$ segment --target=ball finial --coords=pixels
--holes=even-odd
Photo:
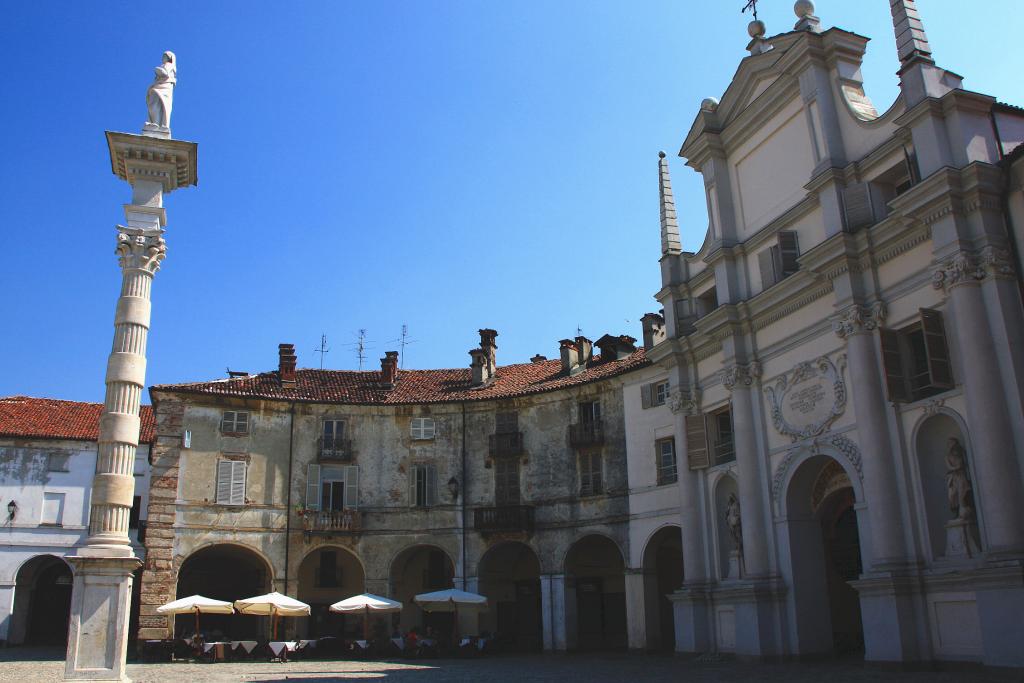
[[[703,100],[701,104],[701,110],[708,112],[712,112],[716,110],[719,104],[719,102],[716,98],[712,97],[708,97]]]
[[[798,19],[804,19],[802,18],[813,16],[815,11],[815,3],[811,0],[797,0],[794,5],[794,12]]]
[[[748,33],[752,39],[765,37],[764,36],[766,32],[766,27],[763,21],[755,20],[748,25]]]
[[[658,157],[661,159],[663,159],[666,157],[666,153],[663,151],[659,151],[658,153]]]

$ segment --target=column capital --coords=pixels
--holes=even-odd
[[[692,415],[700,412],[701,391],[698,387],[688,389],[678,389],[672,392],[669,399],[669,408],[673,414],[677,414]]]
[[[118,225],[118,231],[116,252],[122,270],[144,270],[154,275],[159,269],[160,263],[166,256],[166,244],[161,232],[150,232]]]
[[[887,315],[887,308],[883,301],[877,301],[869,306],[855,304],[842,311],[839,315],[832,319],[833,330],[837,336],[844,340],[850,336],[863,333],[869,333],[882,325]]]
[[[990,245],[975,252],[960,251],[938,265],[933,273],[932,284],[935,289],[947,292],[957,286],[967,284],[978,284],[990,278],[1013,278],[1014,269],[1008,249]]]
[[[738,384],[740,388],[751,387],[757,379],[761,378],[762,372],[761,364],[756,361],[746,364],[736,364],[725,368],[723,376],[723,384],[727,390],[732,391]]]

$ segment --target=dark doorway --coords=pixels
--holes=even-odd
[[[480,630],[491,632],[502,649],[521,651],[538,651],[543,647],[542,632],[540,583],[540,566],[536,555],[530,547],[520,542],[505,542],[492,547],[486,552],[479,565],[480,592],[487,596],[492,606],[493,614],[483,614],[480,618]]]
[[[265,562],[256,552],[237,545],[221,544],[199,550],[184,561],[179,572],[176,597],[182,598],[197,594],[218,600],[233,601],[270,592],[270,574]],[[200,630],[206,640],[223,639],[257,639],[268,636],[267,618],[236,614],[230,615],[219,615],[207,614],[200,617]],[[178,637],[189,637],[194,631],[195,618],[190,615],[178,615],[175,620],[175,632]]]
[[[828,587],[834,645],[837,654],[864,653],[863,627],[858,593],[848,582],[858,579],[862,571],[857,515],[854,505],[854,497],[852,488],[844,488],[830,495],[820,506],[819,512],[822,528],[825,557],[825,568]]]
[[[607,537],[592,535],[579,540],[570,549],[566,563],[566,571],[575,589],[576,615],[575,624],[566,624],[570,634],[575,633],[575,647],[582,650],[615,649],[625,648],[627,644],[624,565],[621,553],[616,545]]]
[[[35,558],[25,563],[19,571],[15,592],[15,603],[10,636],[11,642],[29,645],[66,645],[67,641],[73,576],[70,568],[62,559],[47,555]]]
[[[676,526],[666,526],[656,532],[649,541],[643,557],[646,628],[646,648],[653,650],[674,651],[675,635],[673,608],[668,596],[683,586],[683,571],[680,528]]]

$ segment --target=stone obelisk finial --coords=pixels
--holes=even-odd
[[[681,245],[673,194],[666,155],[664,151],[659,151],[659,188],[660,210],[661,240],[661,255],[673,255],[681,253]]]
[[[146,348],[151,316],[151,292],[153,279],[166,253],[164,230],[166,222],[163,194],[196,184],[197,143],[170,139],[171,94],[175,78],[173,53],[168,52],[146,97],[150,116],[141,135],[106,132],[112,172],[133,187],[131,203],[124,205],[125,225],[117,225],[117,254],[123,278],[115,312],[113,346],[106,365],[104,410],[100,419],[96,467],[91,494],[88,536],[66,559],[75,568],[64,680],[127,681],[124,675],[133,574],[140,565],[128,534],[129,520],[134,498],[134,470],[140,430],[140,403],[145,388]]]
[[[911,108],[926,98],[938,98],[950,91],[962,87],[962,80],[959,76],[938,67],[933,60],[930,45],[915,0],[890,0],[890,5],[900,64],[899,72],[901,89],[906,105]]]
[[[932,63],[930,46],[916,4],[915,0],[890,0],[891,9],[899,59],[903,68],[917,60],[925,60]]]

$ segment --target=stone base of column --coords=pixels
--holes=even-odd
[[[918,623],[917,615],[923,613],[923,600],[920,579],[915,573],[904,571],[874,572],[863,575],[861,579],[848,582],[858,592],[861,609],[865,646],[865,661],[882,662],[917,662],[922,658],[918,642]]]
[[[63,681],[105,681],[128,682],[125,671],[133,574],[142,564],[136,557],[118,557],[106,558],[75,555],[64,558],[73,566],[74,574],[66,664]]]
[[[714,604],[715,643],[717,651],[733,651],[738,658],[762,660],[776,658],[782,655],[780,635],[778,627],[786,589],[782,581],[772,577],[720,583],[712,592]]]
[[[673,614],[675,630],[675,652],[680,655],[700,655],[713,649],[711,600],[709,594],[709,585],[687,585],[668,596],[673,605]]]
[[[949,560],[978,558],[980,554],[980,548],[976,540],[977,536],[977,527],[970,521],[957,519],[946,523],[946,541],[945,558]]]

